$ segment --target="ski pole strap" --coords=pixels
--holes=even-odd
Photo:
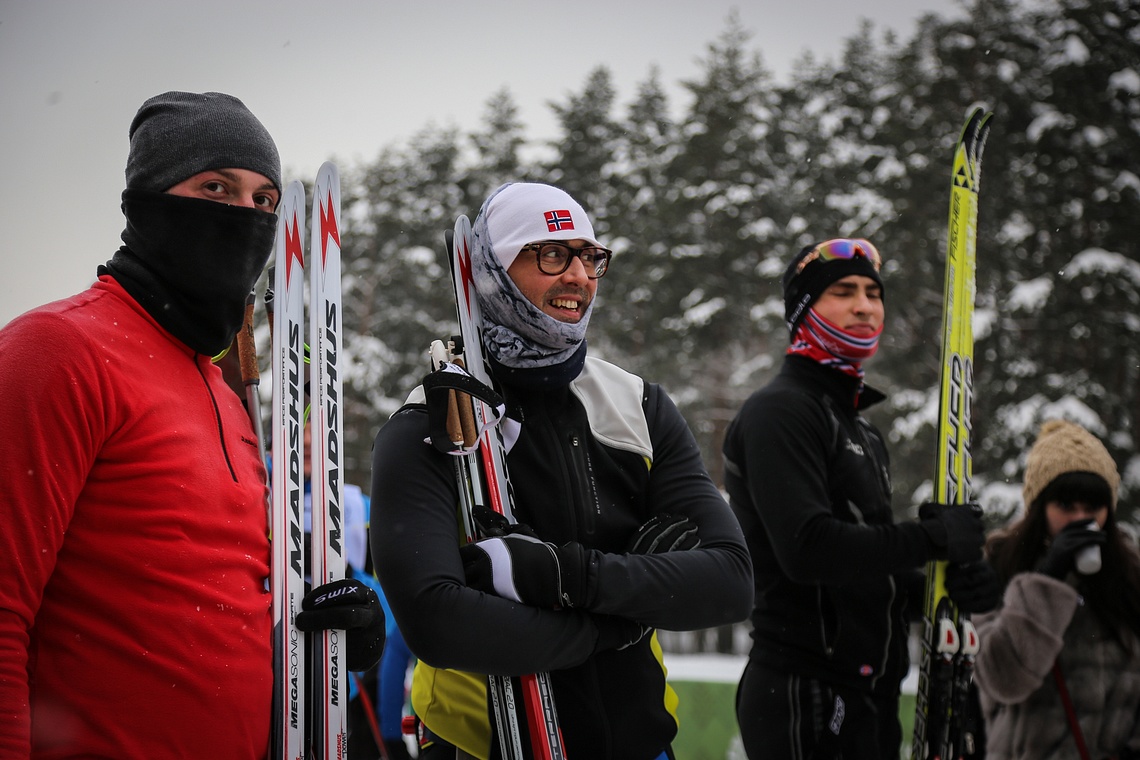
[[[1060,667],[1058,658],[1054,663],[1052,671],[1068,720],[1081,760],[1091,760],[1070,696]]]
[[[497,424],[503,419],[506,409],[505,399],[493,389],[473,377],[461,366],[453,362],[443,362],[438,368],[424,377],[422,381],[429,418],[429,442],[440,452],[457,455],[465,455],[477,449],[479,439],[487,429]],[[472,441],[467,435],[459,435],[454,427],[456,416],[454,407],[458,406],[459,418],[468,417],[463,412],[464,407],[470,408],[473,398],[484,403],[491,412],[492,418],[476,430]],[[449,416],[452,422],[449,426]]]

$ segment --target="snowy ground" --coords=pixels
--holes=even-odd
[[[664,660],[670,680],[691,681],[703,681],[719,683],[734,683],[738,682],[747,658],[739,655],[711,654],[676,654],[664,653]]]

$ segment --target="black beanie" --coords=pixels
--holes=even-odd
[[[221,92],[192,93],[172,91],[150,98],[140,107],[129,129],[130,147],[125,174],[127,188],[163,192],[194,175],[211,169],[234,168],[250,170],[268,178],[280,192],[282,187],[279,155],[273,139],[261,123],[239,99]]]
[[[846,259],[826,260],[818,256],[808,258],[822,243],[814,243],[805,247],[792,259],[784,273],[782,281],[785,305],[785,319],[790,336],[794,336],[799,325],[812,304],[826,288],[834,282],[850,275],[858,275],[871,278],[883,290],[881,276],[869,258],[861,255]]]

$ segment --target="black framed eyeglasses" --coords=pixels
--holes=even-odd
[[[580,248],[575,248],[561,242],[551,241],[541,241],[522,246],[521,251],[535,251],[537,265],[540,271],[548,275],[561,275],[569,268],[571,260],[576,256],[581,260],[589,279],[599,279],[606,273],[612,254],[611,250],[596,246],[587,246]]]

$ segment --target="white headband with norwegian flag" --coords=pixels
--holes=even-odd
[[[537,183],[515,183],[504,186],[488,201],[485,213],[491,247],[505,270],[509,268],[525,244],[545,240],[572,240],[581,239],[597,246],[601,245],[594,237],[592,225],[583,208],[565,191],[549,185]]]

